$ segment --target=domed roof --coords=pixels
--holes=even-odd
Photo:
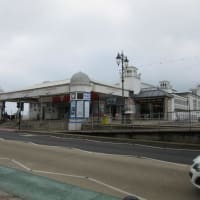
[[[86,73],[79,72],[75,74],[71,77],[70,84],[73,85],[90,85],[90,80],[88,76],[89,75],[84,74]]]

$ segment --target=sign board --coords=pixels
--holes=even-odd
[[[90,105],[89,101],[85,101],[85,108],[84,109],[85,113],[83,114],[85,114],[85,118],[89,118],[90,110]]]
[[[71,104],[70,109],[70,116],[71,118],[75,118],[76,116],[76,101],[71,101],[71,102],[70,106]]]
[[[83,98],[85,100],[90,100],[91,99],[91,95],[90,92],[85,92]]]
[[[83,118],[84,117],[83,108],[83,101],[77,101],[77,105],[76,116],[78,118]]]
[[[76,98],[76,93],[70,93],[70,100],[75,100]]]
[[[108,97],[106,100],[106,104],[109,105],[116,105],[117,101],[117,98],[115,97]]]

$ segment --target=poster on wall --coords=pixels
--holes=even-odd
[[[76,111],[76,117],[79,118],[83,118],[84,117],[83,108],[83,104],[84,106],[83,101],[77,101],[77,111],[76,109],[77,113]]]
[[[70,93],[70,100],[75,100],[76,98],[76,93]]]
[[[71,118],[75,118],[76,116],[76,102],[74,101],[71,102],[70,116]]]
[[[85,100],[91,100],[91,96],[90,92],[85,92],[83,98]]]
[[[90,106],[89,101],[85,101],[85,118],[89,118]]]

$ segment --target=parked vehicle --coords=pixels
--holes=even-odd
[[[192,166],[191,166],[189,174],[191,179],[192,184],[196,187],[200,189],[200,155],[194,159],[193,162]]]

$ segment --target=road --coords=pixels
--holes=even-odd
[[[129,194],[133,194],[148,200],[167,200],[171,199],[178,200],[195,200],[199,199],[200,191],[195,189],[190,183],[188,174],[189,166],[183,163],[187,162],[191,162],[192,157],[199,153],[198,151],[164,149],[141,146],[137,145],[117,144],[102,142],[64,138],[59,138],[42,135],[37,135],[22,133],[1,132],[0,137],[5,139],[0,139],[0,164],[16,168],[52,178],[63,182],[72,184],[91,189],[98,192],[102,192],[120,197],[123,197]],[[164,158],[168,161],[160,161],[155,159],[144,158],[154,154]],[[186,158],[188,159],[174,163],[171,161],[183,153]],[[142,149],[142,153],[138,150]],[[165,156],[168,152],[169,156]],[[93,147],[86,147],[90,145]]]
[[[103,153],[110,154],[125,155],[129,155],[139,157],[144,157],[161,160],[169,162],[172,162],[184,164],[191,164],[193,159],[198,155],[200,155],[200,150],[173,149],[171,148],[163,148],[147,146],[137,144],[119,143],[105,142],[86,139],[82,139],[66,137],[58,137],[45,134],[33,134],[8,131],[0,131],[0,138],[11,140],[15,140],[27,142],[31,142],[37,144],[42,144],[52,146],[57,146],[71,148],[75,148],[87,151]]]

